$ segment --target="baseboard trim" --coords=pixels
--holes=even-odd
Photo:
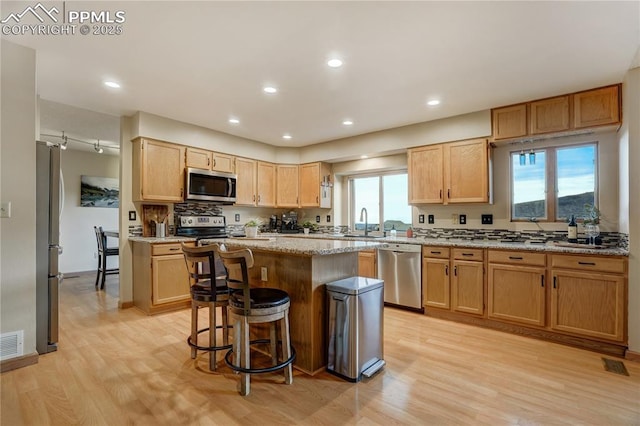
[[[133,301],[124,302],[120,301],[119,302],[119,309],[126,309],[134,307],[134,305]]]
[[[627,350],[625,354],[625,359],[636,362],[640,362],[640,353],[638,352],[631,351]]]
[[[10,371],[31,365],[37,364],[39,356],[38,353],[33,353],[26,355],[22,356],[5,360],[0,362],[0,372],[2,373]]]

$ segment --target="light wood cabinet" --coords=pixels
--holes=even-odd
[[[527,135],[527,103],[493,109],[492,112],[492,120],[493,136],[495,140],[521,137]]]
[[[132,165],[132,189],[133,201],[183,202],[185,158],[185,150],[184,146],[143,138],[138,138],[133,141]]]
[[[187,167],[197,168],[223,172],[234,173],[235,169],[234,164],[234,157],[230,155],[210,151],[196,148],[188,147],[186,150],[186,163]]]
[[[576,93],[573,95],[574,105],[574,118],[575,128],[586,128],[604,125],[615,124],[620,122],[620,106],[619,85],[602,88]]]
[[[489,202],[489,166],[488,143],[486,139],[476,139],[416,148],[408,150],[409,204],[438,203],[472,203]]]
[[[189,281],[185,262],[181,249],[180,243],[159,243],[133,242],[133,301],[135,305],[146,313],[151,314],[184,308],[190,305]],[[190,241],[189,245],[196,245]]]
[[[358,275],[360,276],[372,278],[377,278],[377,254],[376,250],[364,250],[358,252]]]
[[[326,163],[318,162],[303,164],[299,166],[300,179],[299,194],[300,207],[310,207],[331,208],[331,195],[330,178],[331,170],[330,165]]]
[[[530,133],[532,135],[545,133],[566,131],[570,129],[570,110],[569,95],[532,102],[530,104]]]
[[[433,145],[410,149],[408,150],[409,204],[443,203],[443,188],[444,184],[443,163],[443,144]]]
[[[484,315],[484,270],[483,255],[484,251],[481,249],[453,249],[452,256],[452,260],[453,276],[451,280],[451,307],[453,311],[477,315]]]
[[[626,315],[626,294],[625,261],[619,258],[571,255],[552,255],[551,322],[551,329],[576,335],[619,342],[626,341],[625,319]]]
[[[257,198],[256,205],[263,207],[276,207],[276,168],[275,164],[258,161],[257,164]]]
[[[299,208],[299,165],[286,165],[280,164],[276,166],[276,206],[278,207]]]
[[[546,301],[545,295],[546,271],[543,253],[535,253],[489,250],[487,305],[487,311],[488,318],[533,326],[544,327],[545,323]],[[542,266],[527,266],[530,265],[539,265],[542,260]]]
[[[238,157],[235,161],[237,179],[236,188],[236,201],[235,205],[255,206],[257,203],[257,161],[250,159]]]
[[[423,303],[426,312],[430,308],[450,309],[450,288],[449,265],[449,258],[450,248],[422,246],[422,281]]]

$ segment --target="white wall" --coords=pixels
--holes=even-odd
[[[61,230],[61,244],[64,250],[60,260],[60,270],[64,273],[97,270],[97,245],[93,226],[101,226],[106,230],[118,230],[118,208],[90,207],[80,207],[80,192],[82,175],[119,179],[119,160],[118,156],[109,155],[73,150],[62,151],[62,170],[64,178],[65,200],[60,226]],[[108,257],[108,268],[117,267],[117,258]],[[110,238],[109,245],[117,245]]]
[[[23,351],[25,355],[36,353],[36,318],[35,314],[36,294],[36,237],[35,233],[36,221],[36,98],[36,59],[34,50],[1,40],[1,95],[0,182],[0,198],[2,202],[11,202],[11,218],[0,218],[0,332],[4,333],[12,331],[24,330],[24,340]]]

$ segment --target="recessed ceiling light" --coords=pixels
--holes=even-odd
[[[440,101],[438,100],[431,100],[426,103],[430,106],[435,106],[440,104]]]
[[[286,134],[282,136],[284,140],[285,139],[292,139],[292,136],[288,134]]]
[[[336,68],[341,67],[343,63],[340,59],[335,58],[328,61],[327,64],[329,67]]]
[[[360,158],[363,159],[367,159],[368,157],[368,155],[361,155]]]
[[[267,86],[263,89],[265,93],[267,93],[272,94],[277,92],[277,89],[275,87],[269,86]]]
[[[227,121],[229,121],[229,123],[234,124],[238,124],[240,122],[239,119],[235,118],[231,118]]]
[[[345,120],[341,123],[346,126],[350,126],[353,125],[353,121],[351,120]]]
[[[105,85],[112,88],[120,88],[121,86],[117,82],[111,81],[108,81],[104,82]]]

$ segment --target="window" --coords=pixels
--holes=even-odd
[[[394,173],[353,177],[349,177],[350,199],[350,228],[357,231],[363,231],[365,227],[365,216],[360,221],[362,208],[366,208],[368,231],[378,231],[395,229],[399,231],[406,231],[412,224],[412,209],[408,202],[408,177],[406,172]]]
[[[584,204],[597,205],[597,143],[511,152],[511,220],[567,221],[572,214],[581,219],[585,213]]]

